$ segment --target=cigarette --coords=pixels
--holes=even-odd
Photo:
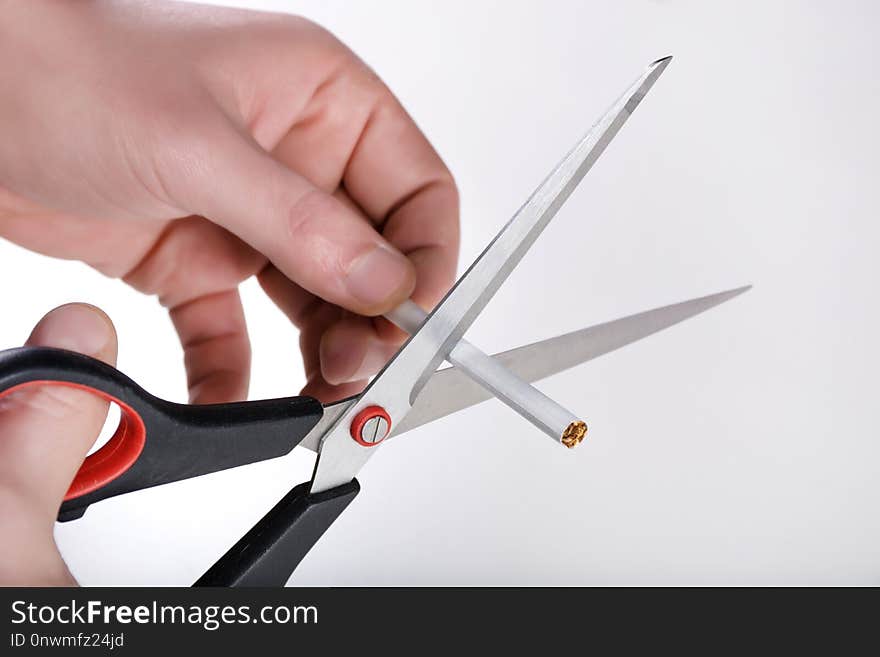
[[[449,362],[460,369],[500,400],[554,440],[571,449],[582,441],[587,431],[587,426],[582,420],[535,388],[515,375],[497,361],[462,338],[452,349],[446,357]],[[407,333],[415,333],[428,314],[413,301],[407,300],[384,316]]]

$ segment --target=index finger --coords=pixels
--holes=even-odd
[[[437,153],[397,100],[381,82],[377,80],[376,100],[343,173],[343,183],[348,196],[378,225],[386,238],[411,259],[417,269],[417,281],[413,299],[429,311],[442,297],[454,281],[459,247],[459,206],[457,189],[451,174]]]

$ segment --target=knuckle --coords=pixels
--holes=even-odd
[[[338,213],[338,202],[329,195],[317,189],[310,189],[305,191],[290,203],[288,211],[289,227],[292,235],[308,230],[317,221],[332,214]]]

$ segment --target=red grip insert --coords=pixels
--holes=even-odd
[[[61,386],[83,390],[115,404],[120,408],[120,423],[115,433],[105,445],[84,460],[64,497],[64,502],[98,490],[123,474],[135,463],[143,450],[146,439],[146,429],[141,416],[132,408],[118,399],[104,392],[88,386],[64,381],[38,380],[23,383],[0,392],[0,398],[29,387],[50,385]]]

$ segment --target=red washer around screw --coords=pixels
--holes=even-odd
[[[356,415],[352,422],[350,429],[352,438],[361,445],[368,447],[372,447],[380,443],[389,435],[391,428],[391,418],[384,408],[373,405],[366,408]]]

